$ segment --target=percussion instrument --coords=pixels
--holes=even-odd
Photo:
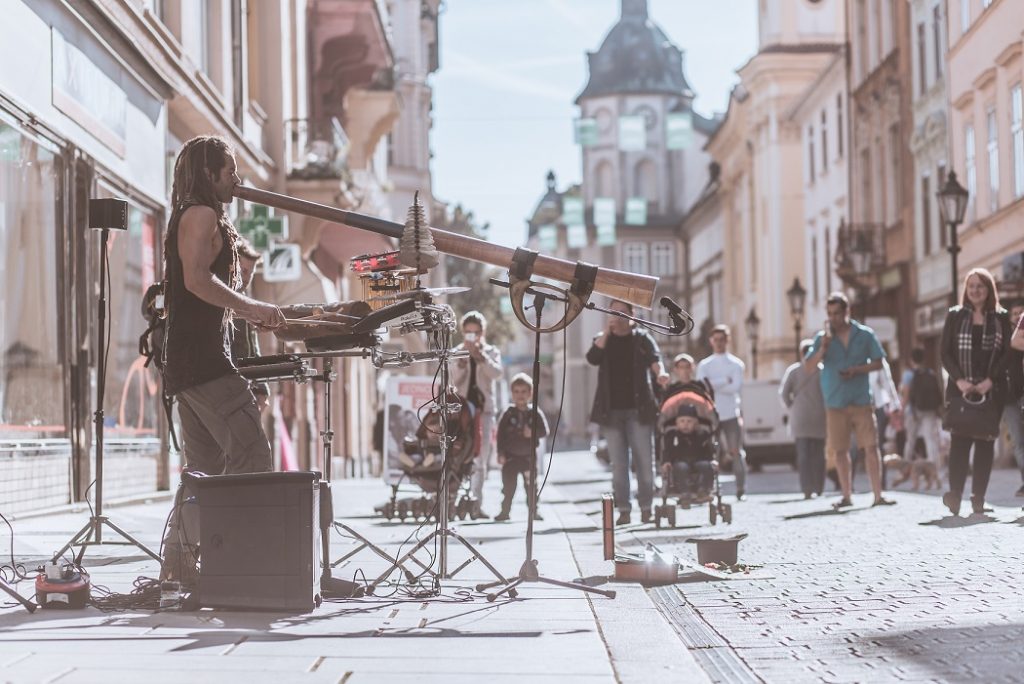
[[[402,224],[317,203],[237,184],[233,189],[234,196],[247,201],[274,207],[278,209],[381,234],[400,240],[405,229]],[[593,291],[646,308],[652,307],[658,277],[624,272],[601,267],[596,270]],[[452,255],[505,268],[509,267],[513,260],[513,249],[475,238],[435,228],[428,228],[439,251]],[[571,283],[575,277],[576,262],[539,254],[533,264],[533,272],[536,276],[549,278],[565,283]]]
[[[295,381],[301,384],[318,375],[318,371],[314,368],[309,367],[308,362],[304,359],[294,355],[282,354],[262,357],[252,357],[239,359],[235,362],[240,375],[247,380],[264,382],[281,381]]]

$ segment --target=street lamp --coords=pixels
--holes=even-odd
[[[752,376],[756,381],[757,375],[757,345],[759,337],[759,330],[761,321],[757,316],[753,306],[744,322],[747,336],[750,341],[752,354]]]
[[[958,226],[963,222],[969,198],[969,192],[958,183],[955,172],[949,171],[945,185],[936,193],[939,203],[940,214],[944,224],[948,224],[950,231],[950,240],[947,248],[951,256],[951,306],[955,306],[957,302],[958,278],[958,255],[961,249],[958,243]]]
[[[792,286],[786,293],[794,323],[797,357],[797,361],[800,361],[800,349],[802,320],[804,313],[804,309],[807,291],[802,287],[798,277],[795,277]]]

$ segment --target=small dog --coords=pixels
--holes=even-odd
[[[912,461],[908,461],[896,454],[888,454],[883,458],[884,467],[889,470],[894,470],[900,473],[900,477],[890,485],[894,488],[908,480],[912,480],[911,485],[913,491],[918,491],[922,476],[925,481],[926,489],[940,489],[941,485],[936,465],[930,461],[923,459],[916,459]]]

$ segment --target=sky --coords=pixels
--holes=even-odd
[[[596,51],[620,14],[620,0],[445,0],[440,20],[440,69],[433,75],[434,119],[431,140],[434,194],[437,199],[472,210],[479,224],[490,223],[489,241],[509,246],[525,244],[526,222],[545,191],[547,171],[554,170],[558,191],[581,180],[581,154],[573,139],[573,122],[579,112],[573,102],[588,80],[586,51]],[[694,109],[705,116],[726,110],[730,90],[738,80],[735,71],[757,51],[757,0],[649,0],[650,17],[684,53],[684,72],[696,95]]]

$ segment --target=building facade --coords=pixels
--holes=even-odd
[[[963,250],[960,256],[958,281],[969,268],[980,266],[992,270],[1004,291],[1019,290],[1022,276],[1018,265],[1024,248],[1024,236],[1020,229],[1024,216],[1024,130],[1022,126],[1022,88],[1024,84],[1023,42],[1020,28],[1024,25],[1024,4],[1010,0],[949,2],[948,33],[950,44],[948,58],[948,87],[950,104],[950,159],[959,179],[969,193],[968,211],[959,237]]]
[[[138,338],[146,326],[138,310],[143,291],[162,276],[163,243],[173,161],[182,143],[197,134],[222,134],[235,149],[239,175],[246,184],[376,215],[390,214],[387,135],[398,116],[389,10],[411,6],[420,15],[405,38],[436,52],[436,4],[408,0],[376,1],[207,0],[184,4],[151,0],[96,0],[71,4],[53,0],[8,1],[0,55],[4,63],[29,65],[0,71],[0,180],[4,187],[0,226],[7,291],[0,312],[0,495],[11,512],[84,499],[95,477],[93,421],[97,351],[98,232],[87,230],[88,198],[114,196],[129,199],[129,230],[110,235],[110,352],[105,387],[105,494],[114,497],[168,487],[179,466],[177,454],[169,452],[158,377],[138,354]],[[343,267],[361,244],[346,245],[333,229],[292,215],[290,240],[303,246],[302,275],[298,281],[274,285],[258,280],[257,295],[282,303],[347,298],[353,287]],[[271,430],[279,457],[285,441],[299,467],[322,467],[318,447],[323,405],[318,387],[280,384]],[[354,364],[340,369],[335,406],[335,451],[347,466],[370,452],[373,404],[347,400],[346,386],[374,385],[370,371]],[[230,214],[241,221],[253,208],[234,202]]]

